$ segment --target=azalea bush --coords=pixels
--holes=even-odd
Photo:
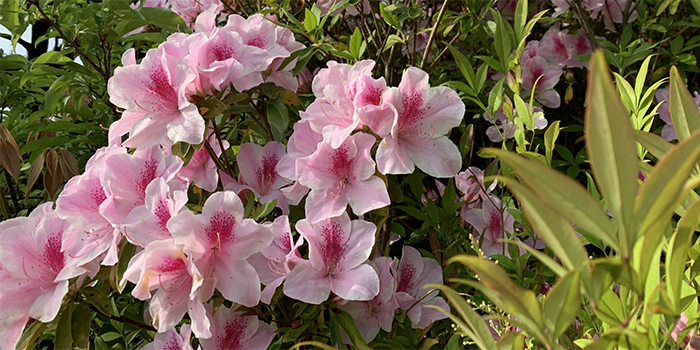
[[[27,55],[0,55],[0,161],[5,174],[0,183],[0,348],[280,349],[285,348],[632,348],[695,347],[698,304],[696,230],[700,213],[697,197],[700,119],[695,61],[697,3],[671,0],[374,2],[370,1],[164,1],[0,0],[0,20],[12,45],[28,46]],[[20,37],[30,24],[35,34],[31,43]],[[37,52],[47,40],[55,40],[56,49]]]

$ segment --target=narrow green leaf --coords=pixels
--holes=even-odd
[[[275,207],[277,202],[277,198],[273,200],[264,204],[257,209],[253,214],[253,220],[259,220],[264,217],[266,216],[273,211]]]
[[[489,328],[482,317],[454,290],[448,286],[435,284],[426,285],[426,288],[435,288],[441,290],[453,307],[452,311],[456,311],[468,325],[475,336],[472,340],[478,345],[480,349],[495,349],[495,343],[492,335],[489,330]]]
[[[673,66],[670,71],[669,109],[674,128],[679,140],[683,140],[687,138],[696,130],[700,128],[700,115],[696,104],[692,96],[688,90],[679,73],[677,68]]]
[[[74,344],[81,349],[87,349],[89,342],[91,316],[88,302],[81,302],[74,308],[73,313],[71,331]]]
[[[577,271],[573,271],[559,279],[548,293],[544,303],[544,308],[545,325],[549,334],[551,334],[553,339],[559,338],[574,320],[580,307],[579,280],[581,274]]]
[[[651,60],[654,56],[650,54],[643,62],[637,74],[634,91],[636,96],[639,98],[642,96],[643,89],[648,71],[648,67]]]
[[[638,174],[638,161],[633,131],[629,118],[629,114],[625,109],[613,84],[603,52],[600,48],[591,56],[588,81],[587,98],[587,106],[585,114],[585,129],[586,145],[592,169],[600,190],[615,220],[619,223],[621,235],[620,244],[622,255],[627,256],[634,241],[630,236],[633,223],[633,208],[636,191],[636,181]]]
[[[92,287],[84,287],[80,289],[82,294],[89,303],[108,316],[112,316],[112,310],[110,304],[109,298],[99,289]]]
[[[559,123],[561,122],[557,120],[552,123],[549,127],[545,133],[544,139],[545,143],[545,153],[548,166],[551,166],[552,159],[556,141],[558,137],[560,130]]]
[[[56,332],[54,341],[54,345],[56,349],[72,349],[73,342],[72,337],[71,330],[73,307],[73,303],[69,301],[61,311],[57,324]]]
[[[472,89],[476,90],[477,86],[475,84],[475,73],[473,68],[468,58],[452,45],[446,44],[451,53],[454,59],[457,66],[467,82]]]
[[[116,268],[115,277],[115,283],[117,287],[117,292],[122,293],[127,284],[127,280],[123,278],[129,263],[136,252],[136,246],[132,244],[128,243],[119,251],[119,261],[114,268]]]
[[[546,202],[536,195],[536,193],[512,179],[500,176],[497,181],[504,182],[516,196],[521,203],[527,216],[539,235],[547,242],[547,246],[554,252],[565,267],[569,270],[575,270],[584,268],[589,262],[588,255],[586,251],[576,235],[569,221],[564,219]]]
[[[546,203],[557,203],[552,209],[558,212],[567,220],[579,226],[607,244],[617,249],[618,245],[615,230],[608,217],[595,199],[579,183],[560,172],[546,166],[539,162],[531,161],[512,153],[498,149],[484,149],[481,153],[495,155],[505,162],[517,172],[519,179],[541,198]]]
[[[669,298],[674,309],[679,315],[682,310],[680,304],[681,294],[681,290],[687,257],[693,235],[700,220],[700,199],[695,201],[681,218],[669,245],[671,247],[666,256],[667,288]]]
[[[47,324],[39,321],[35,321],[31,324],[25,328],[20,338],[17,343],[15,348],[19,350],[26,350],[33,349],[46,328],[47,328]]]
[[[520,350],[524,349],[525,343],[523,340],[523,332],[508,332],[499,339],[497,345],[497,350]]]
[[[278,101],[267,101],[267,116],[271,129],[275,141],[281,141],[287,132],[289,127],[289,113],[287,107],[282,103]]]
[[[658,135],[649,132],[637,130],[636,129],[635,134],[636,140],[654,156],[658,159],[661,159],[666,153],[672,149],[673,145],[662,138]]]
[[[516,39],[516,43],[520,43],[524,39],[526,35],[526,25],[528,13],[528,0],[518,0],[515,11],[514,16],[514,28]]]
[[[314,14],[308,9],[309,8],[305,9],[305,18],[303,24],[307,32],[311,32],[316,29],[318,24],[318,20]]]
[[[360,58],[360,48],[362,44],[363,40],[362,34],[361,33],[358,27],[356,27],[350,39],[349,45],[348,49],[351,54],[355,59],[355,60],[359,60]]]
[[[494,40],[494,46],[497,54],[499,58],[500,63],[502,67],[508,67],[508,61],[510,54],[512,50],[512,45],[508,31],[506,26],[505,21],[497,11],[493,11],[491,12],[495,19],[496,25],[495,35]]]
[[[348,335],[353,345],[358,349],[370,349],[367,345],[365,341],[357,328],[353,319],[350,314],[342,310],[337,310],[335,317],[337,318],[338,322]]]

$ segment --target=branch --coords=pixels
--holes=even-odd
[[[447,4],[449,0],[445,0],[442,5],[435,23],[432,29],[423,55],[421,64],[419,69],[423,70],[427,62],[427,58],[434,40],[435,34],[444,14],[445,9]]]
[[[158,331],[153,326],[122,316],[110,316],[104,313],[92,304],[89,304],[91,310],[109,319],[124,323],[126,323],[151,331]]]

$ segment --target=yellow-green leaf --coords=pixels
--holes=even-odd
[[[673,66],[670,71],[669,111],[670,112],[673,125],[679,140],[683,140],[687,138],[696,130],[700,128],[700,115],[696,104],[692,96],[688,90],[679,73],[677,68]]]

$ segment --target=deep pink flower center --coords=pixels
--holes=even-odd
[[[164,101],[173,103],[177,103],[178,98],[176,93],[173,87],[170,82],[167,74],[165,70],[162,66],[158,65],[149,70],[148,75],[150,82],[144,84],[149,90],[152,94],[157,96]]]
[[[243,338],[245,334],[245,330],[248,326],[248,320],[244,319],[238,316],[237,318],[231,321],[227,322],[223,328],[222,335],[217,336],[217,341],[218,349],[238,350],[242,349],[242,344]]]
[[[499,238],[502,234],[502,220],[501,213],[496,210],[489,211],[489,226],[488,231],[490,232],[494,239]]]
[[[423,108],[424,100],[420,91],[414,91],[414,92],[402,95],[402,104],[404,109],[399,118],[399,128],[402,129],[413,125],[422,120],[426,112],[430,107]]]
[[[246,44],[249,45],[264,49],[267,44],[268,44],[267,40],[264,35],[264,34],[261,33],[250,39]]]
[[[260,187],[261,195],[267,193],[270,189],[272,185],[276,180],[278,176],[276,169],[277,165],[279,161],[279,157],[275,154],[271,154],[263,157],[261,165],[256,165],[255,173],[256,179]]]
[[[157,159],[151,158],[146,160],[143,166],[140,171],[138,180],[136,182],[136,187],[138,194],[139,200],[144,201],[146,188],[156,177],[156,174],[158,163]]]
[[[412,264],[402,264],[400,272],[399,282],[397,286],[396,292],[410,292],[414,285],[414,280],[416,272],[416,267]]]
[[[171,216],[170,210],[168,206],[166,201],[162,199],[159,199],[156,204],[154,208],[154,213],[157,219],[157,226],[163,231],[167,232],[167,223]]]
[[[224,61],[234,57],[235,51],[233,47],[225,44],[216,44],[212,49],[212,55],[213,61]]]
[[[57,273],[63,269],[65,261],[65,257],[61,250],[61,236],[60,232],[55,234],[50,234],[46,244],[44,247],[44,251],[41,256],[41,258],[48,266],[52,272]]]
[[[102,187],[98,185],[91,188],[90,192],[90,196],[94,203],[93,209],[98,209],[98,208],[103,201],[106,200],[106,195],[103,188]]]
[[[168,273],[180,271],[186,269],[186,265],[184,260],[180,258],[170,256],[165,259],[158,268],[158,272],[163,273]]]
[[[236,223],[235,217],[232,214],[221,211],[214,214],[211,218],[208,226],[205,231],[206,236],[212,245],[212,249],[216,250],[220,249],[220,246],[233,241],[234,237],[234,230]]]
[[[331,224],[323,227],[321,231],[321,237],[324,239],[319,248],[322,258],[327,270],[327,275],[337,272],[339,266],[348,248],[348,247],[343,230],[340,224],[333,222]]]
[[[171,336],[163,346],[162,350],[182,350],[182,348],[179,341],[178,340],[178,336],[175,334],[173,334],[171,332]]]
[[[281,237],[280,242],[281,243],[283,248],[284,248],[288,251],[291,251],[292,249],[291,239],[289,235],[289,233],[285,232],[285,234]]]
[[[354,158],[349,158],[349,147],[346,145],[341,145],[340,147],[332,151],[332,153],[330,156],[330,166],[328,167],[328,171],[333,174],[343,179],[347,179],[353,171],[355,162]]]

